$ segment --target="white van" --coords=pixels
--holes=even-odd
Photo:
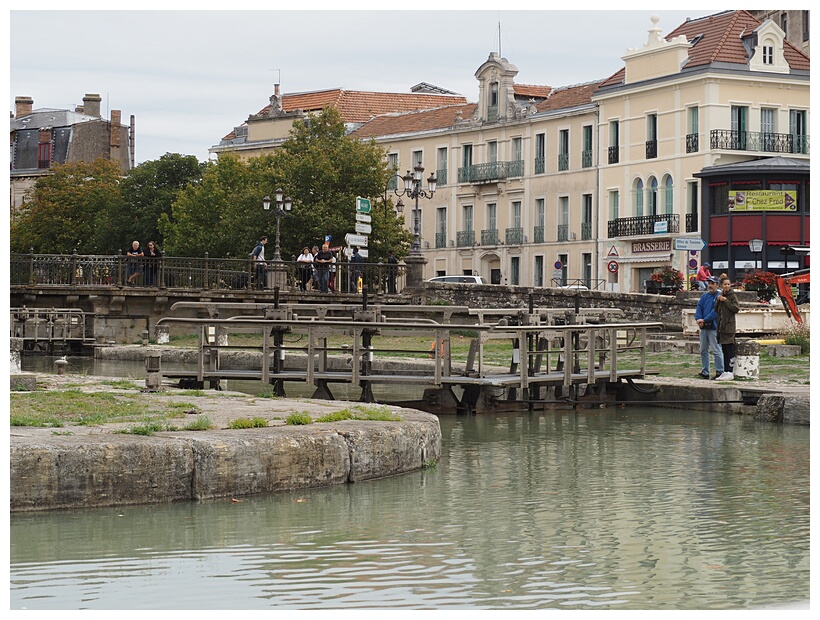
[[[455,283],[474,284],[485,284],[485,282],[481,276],[475,275],[449,275],[445,276],[439,276],[428,279],[427,282]]]

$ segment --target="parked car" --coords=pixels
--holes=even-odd
[[[453,283],[478,284],[484,284],[486,283],[480,275],[447,275],[445,276],[439,276],[431,278],[426,281],[430,282]]]

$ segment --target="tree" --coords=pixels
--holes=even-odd
[[[98,159],[92,162],[80,162],[54,166],[48,174],[38,179],[34,187],[31,200],[22,214],[12,222],[10,229],[10,246],[12,252],[28,252],[32,247],[36,253],[70,253],[75,250],[81,254],[114,254],[118,249],[107,235],[106,222],[109,214],[121,201],[120,184],[121,178],[119,165],[109,160]]]
[[[116,247],[128,248],[134,239],[140,240],[144,246],[150,239],[158,243],[160,248],[164,249],[163,238],[159,231],[158,223],[163,214],[170,215],[172,204],[184,188],[201,180],[206,164],[199,162],[195,156],[167,153],[157,160],[147,161],[130,170],[120,185],[122,199],[109,214],[108,227],[108,235]]]

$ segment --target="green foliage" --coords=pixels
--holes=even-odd
[[[285,424],[290,425],[307,425],[312,423],[313,421],[312,417],[308,414],[304,412],[294,412],[288,416],[285,420]]]
[[[427,470],[435,469],[436,468],[438,463],[435,459],[429,459],[423,462],[422,469]]]
[[[115,388],[120,389],[132,390],[136,390],[137,388],[136,384],[132,381],[125,379],[118,380],[107,380],[102,382],[102,384]]]
[[[242,417],[230,421],[227,428],[234,429],[263,428],[268,426],[267,420],[261,417],[255,417],[252,419]]]
[[[801,348],[801,354],[810,354],[810,327],[805,321],[800,323],[793,323],[786,327],[782,332],[784,337],[785,344],[792,345],[799,345]]]
[[[54,166],[49,174],[38,179],[24,211],[12,221],[10,229],[10,244],[12,252],[28,252],[32,247],[35,253],[70,253],[75,250],[80,254],[113,254],[120,248],[110,236],[108,223],[110,214],[122,199],[120,184],[121,178],[118,163],[97,158],[94,162],[81,162]]]
[[[146,436],[150,436],[157,432],[178,430],[174,426],[162,421],[149,420],[138,425],[130,427],[124,430],[115,431],[116,433],[125,434],[130,434]]]
[[[189,423],[183,427],[183,430],[196,431],[202,431],[211,429],[215,426],[212,420],[207,416],[198,416],[197,418]]]
[[[679,290],[683,288],[684,281],[684,277],[682,273],[676,269],[668,265],[654,271],[650,276],[650,280],[659,286]]]
[[[380,406],[355,406],[355,407],[343,409],[320,417],[315,420],[317,422],[335,422],[347,420],[391,421],[401,421],[402,418],[386,407]]]

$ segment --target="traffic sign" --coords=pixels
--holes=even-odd
[[[369,234],[372,232],[372,228],[370,224],[358,222],[357,221],[355,225],[355,229],[356,233]]]
[[[362,222],[369,223],[372,221],[372,216],[367,214],[361,213],[356,213],[356,221]]]
[[[367,247],[368,243],[368,239],[367,236],[356,234],[349,233],[345,235],[345,242],[350,246],[354,246]]]
[[[614,274],[618,272],[619,265],[618,265],[617,261],[612,260],[608,262],[607,267],[609,272]]]
[[[702,238],[690,237],[680,237],[674,239],[674,250],[695,251],[699,251],[704,249],[707,244]]]
[[[371,208],[371,204],[369,199],[364,198],[360,197],[356,197],[356,211],[359,213],[370,213]]]

